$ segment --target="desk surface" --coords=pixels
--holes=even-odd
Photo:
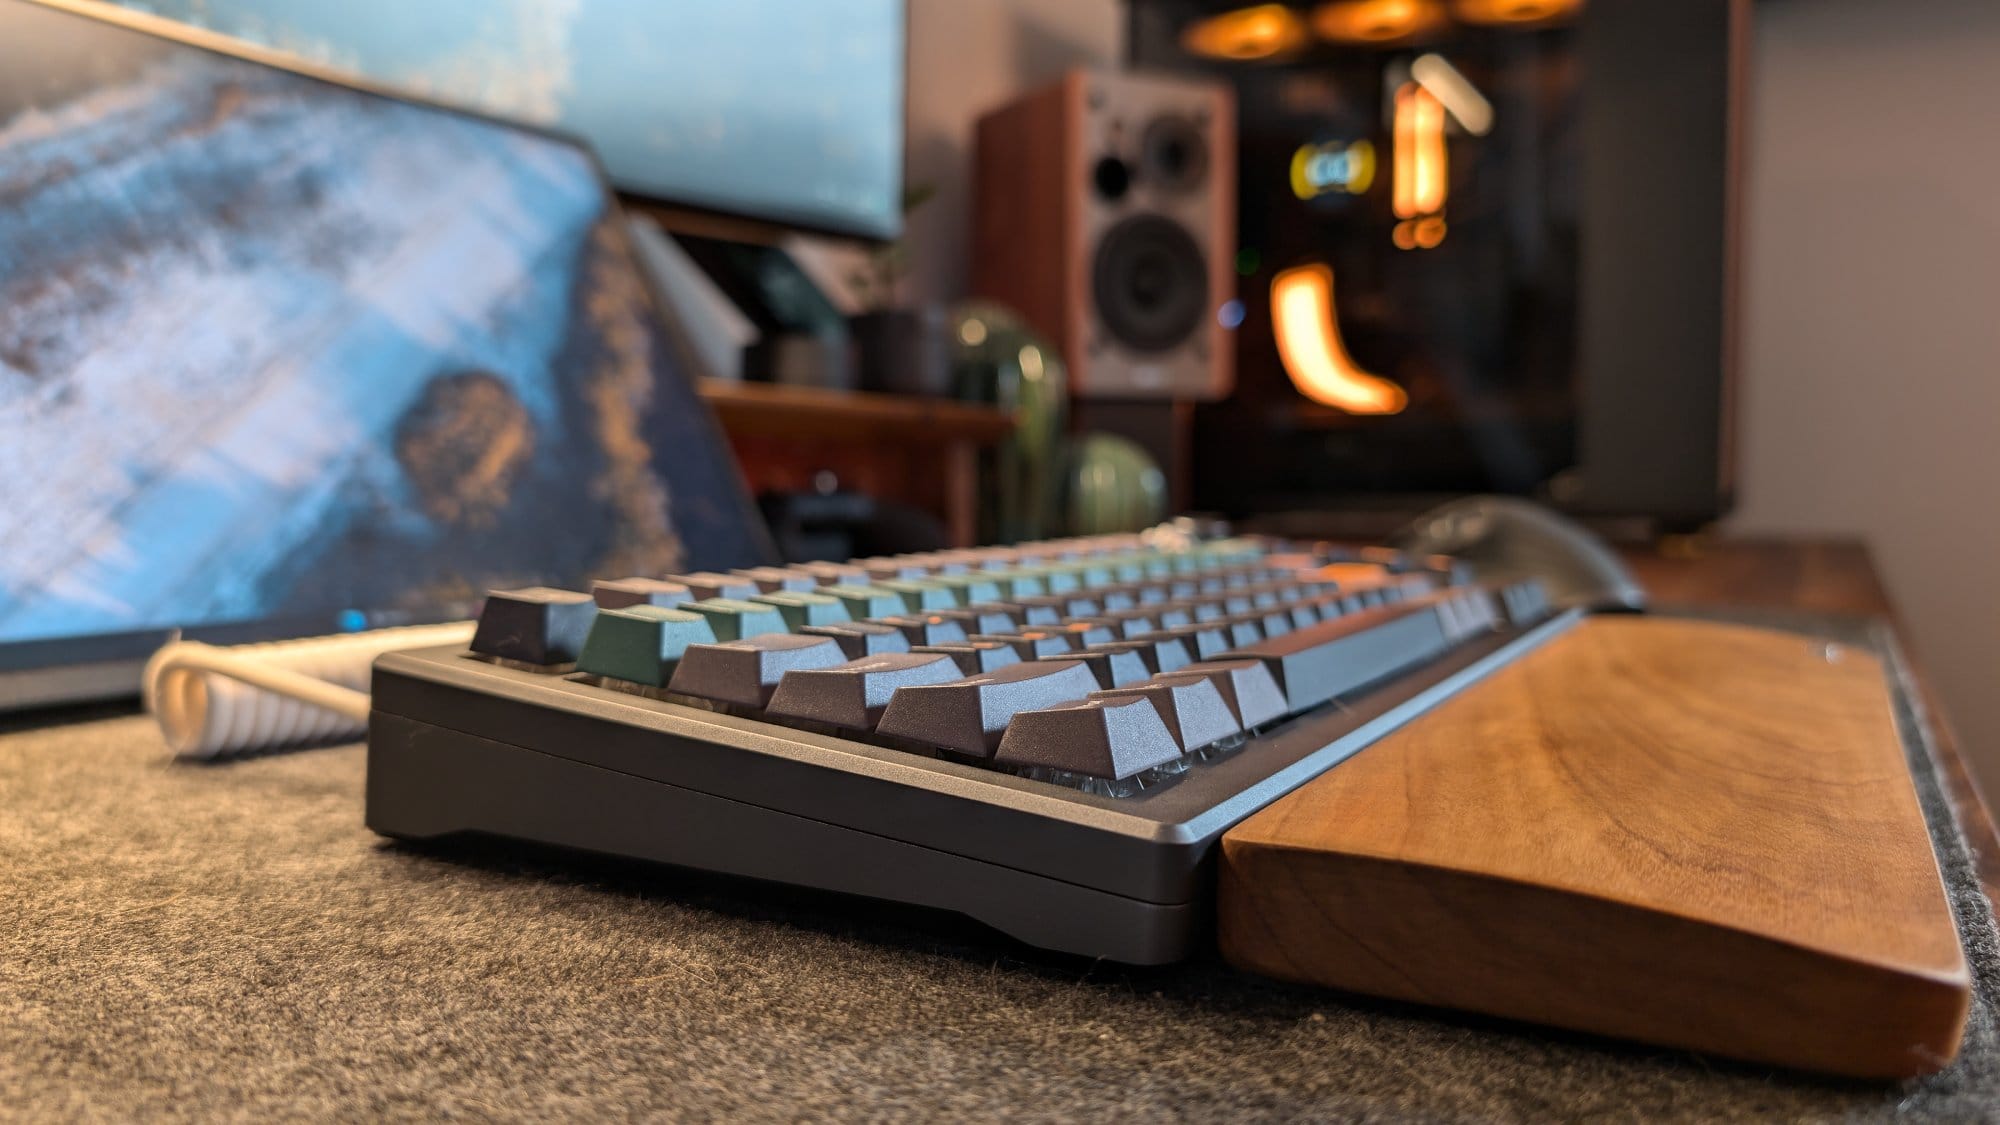
[[[1938,1077],[1907,1087],[1841,1085],[1285,986],[1238,975],[1212,959],[1144,972],[1034,954],[968,924],[779,888],[512,849],[430,852],[382,842],[360,826],[363,752],[350,746],[205,766],[171,763],[146,719],[114,715],[56,725],[10,720],[0,745],[0,1117],[266,1116],[433,1117],[933,1117],[1134,1115],[1148,1119],[1409,1117],[1528,1121],[1588,1115],[1754,1120],[1890,1116],[1966,1121],[2000,1103],[1990,922],[1974,930],[1983,986],[1962,1062]],[[1970,882],[1964,852],[1948,839],[1946,861]]]

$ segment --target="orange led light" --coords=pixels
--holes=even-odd
[[[1271,299],[1274,332],[1283,366],[1299,391],[1316,402],[1354,414],[1379,415],[1399,413],[1407,404],[1407,393],[1393,382],[1363,370],[1348,353],[1340,335],[1334,312],[1334,274],[1328,265],[1314,264],[1283,270],[1272,280]]]
[[[1320,37],[1331,42],[1353,44],[1396,44],[1438,32],[1450,24],[1439,0],[1337,0],[1318,6],[1311,15],[1311,28]]]
[[[1229,11],[1197,21],[1184,29],[1180,39],[1181,46],[1188,52],[1212,58],[1247,61],[1269,58],[1295,50],[1309,38],[1301,16],[1284,4],[1269,3]]]
[[[1403,84],[1395,94],[1392,208],[1397,218],[1408,219],[1440,213],[1446,203],[1448,170],[1444,135],[1445,113],[1441,102],[1414,82]]]
[[[1574,17],[1583,7],[1584,0],[1454,0],[1453,10],[1458,19],[1470,24],[1489,25],[1550,23]]]

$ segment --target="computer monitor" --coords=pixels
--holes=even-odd
[[[120,3],[279,50],[403,91],[576,133],[594,145],[618,188],[633,195],[795,227],[887,240],[900,231],[904,117],[904,0],[729,0],[725,3],[676,3],[653,0],[143,0]]]
[[[567,139],[455,111],[401,101],[36,2],[0,0],[0,623],[0,706],[135,688],[136,662],[175,631],[219,640],[301,635],[466,615],[486,588],[735,567],[771,561],[769,542],[717,425],[669,354],[617,208],[586,148]]]

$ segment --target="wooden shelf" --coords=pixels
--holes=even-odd
[[[997,407],[941,399],[710,379],[698,381],[698,393],[711,405],[729,433],[767,437],[799,437],[817,440],[868,441],[891,439],[930,445],[946,445],[963,442],[982,447],[996,445],[1013,433],[1013,416]]]
[[[973,546],[978,526],[978,452],[1007,440],[1015,428],[1013,415],[997,407],[932,398],[706,379],[697,382],[698,393],[715,411],[753,488],[791,491],[804,488],[816,469],[831,469],[872,494],[931,509],[944,519],[955,544]]]

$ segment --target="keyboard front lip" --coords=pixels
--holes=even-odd
[[[1469,684],[1575,624],[1582,612],[1568,611],[1527,630],[1499,633],[1373,688],[1349,708],[1330,706],[1287,720],[1221,761],[1197,765],[1179,781],[1131,798],[1104,797],[981,768],[595,687],[563,678],[467,659],[459,648],[438,648],[386,654],[375,665],[373,696],[376,711],[534,751],[1154,903],[1186,903],[1202,894],[1199,872],[1212,843],[1227,828]],[[439,688],[452,692],[452,707],[440,707]]]

